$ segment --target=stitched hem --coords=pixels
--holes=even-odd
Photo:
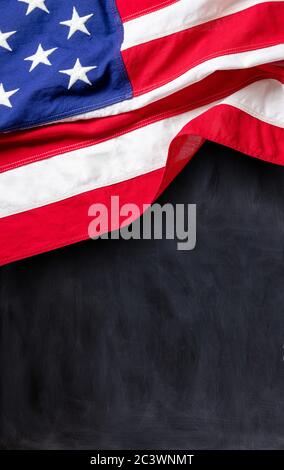
[[[101,143],[114,138],[121,136],[158,121],[165,117],[172,117],[184,111],[185,112],[193,108],[201,106],[208,103],[208,99],[202,99],[173,109],[172,111],[161,113],[144,120],[124,131],[113,134],[111,138],[107,137],[99,140],[91,140],[85,141],[77,145],[63,147],[55,149],[51,152],[46,152],[35,155],[25,160],[19,160],[11,165],[0,167],[1,172],[7,171],[29,164],[34,163],[42,159],[42,157],[46,158],[50,158],[61,155],[70,151],[78,150],[84,148]],[[233,93],[241,88],[264,78],[266,78],[267,74],[263,73],[242,82],[237,87],[233,87],[227,90],[211,96],[209,101],[215,101],[223,97],[226,97],[228,93]]]
[[[167,79],[156,83],[150,86],[138,89],[134,91],[134,96],[139,96],[143,94],[153,90],[173,81],[180,77],[195,67],[204,63],[209,60],[223,56],[229,55],[233,53],[243,53],[258,50],[269,47],[280,45],[284,45],[284,42],[280,43],[277,40],[276,42],[257,44],[244,48],[243,47],[227,49],[218,51],[194,62],[189,65],[186,70],[184,69],[179,69],[174,75]],[[284,35],[282,40],[284,41]],[[261,65],[266,65],[265,63]]]

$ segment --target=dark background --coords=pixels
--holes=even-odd
[[[161,198],[162,203],[196,203],[198,220],[197,247],[193,252],[177,252],[176,241],[90,241],[0,268],[0,448],[5,449],[204,449],[284,449],[284,168],[267,164],[211,143],[207,143]]]

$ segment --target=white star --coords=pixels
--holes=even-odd
[[[10,51],[12,51],[12,50],[7,41],[7,39],[11,36],[17,32],[15,31],[4,33],[2,33],[0,29],[0,47],[4,48]]]
[[[29,15],[34,9],[38,8],[46,12],[46,13],[50,13],[45,4],[45,1],[47,0],[17,0],[19,1],[28,4],[28,8],[26,14],[27,15]]]
[[[64,25],[69,27],[70,29],[69,30],[68,39],[70,39],[76,31],[80,31],[88,35],[90,35],[90,33],[87,29],[85,25],[85,24],[93,15],[94,14],[90,14],[86,16],[82,17],[79,16],[77,11],[75,7],[73,7],[73,14],[71,19],[67,21],[60,22],[61,25]]]
[[[13,91],[6,92],[2,83],[0,85],[0,105],[1,105],[12,108],[9,98],[16,93],[20,89],[11,90]]]
[[[57,48],[50,49],[48,50],[44,50],[41,45],[40,43],[35,54],[24,59],[26,61],[31,61],[32,63],[29,71],[31,72],[33,70],[40,64],[43,64],[51,66],[51,64],[48,58],[48,56],[52,54]]]
[[[81,64],[79,59],[77,59],[73,69],[63,70],[58,72],[71,76],[70,77],[68,88],[69,89],[78,81],[80,80],[90,85],[92,85],[86,74],[92,70],[96,69],[97,67],[98,66],[83,67]]]

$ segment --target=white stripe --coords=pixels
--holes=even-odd
[[[0,174],[0,218],[63,200],[81,193],[120,182],[149,172],[164,167],[171,141],[187,123],[215,105],[222,104],[229,104],[241,109],[245,106],[248,113],[268,123],[273,118],[273,124],[284,128],[284,92],[282,84],[274,80],[265,80],[255,83],[236,93],[231,97],[212,104],[150,125],[94,146],[78,150],[37,162]]]
[[[284,85],[276,80],[268,79],[254,83],[225,99],[223,103],[231,105],[249,114],[254,117],[267,123],[279,127],[284,128]]]
[[[149,172],[164,167],[170,143],[188,121],[203,112],[203,108],[163,120],[91,147],[80,149],[14,169],[0,174],[0,218],[25,211],[59,201],[78,194],[120,182]]]
[[[117,115],[122,113],[134,111],[166,97],[187,87],[205,78],[211,74],[219,70],[224,70],[243,69],[278,61],[284,58],[284,43],[274,46],[261,49],[217,57],[202,63],[188,71],[176,79],[160,87],[142,95],[126,101],[94,111],[65,119],[61,122],[69,122],[84,119],[88,119],[106,117],[112,115]]]
[[[279,0],[271,0],[267,2],[264,0],[179,0],[178,2],[159,10],[129,21],[124,24],[125,35],[122,50],[142,44],[158,38],[164,37],[210,21],[236,13],[258,4],[267,3],[279,2]]]

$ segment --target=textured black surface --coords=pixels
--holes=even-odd
[[[177,252],[175,241],[108,241],[88,242],[0,268],[1,369],[0,406],[0,446],[8,449],[85,448],[99,449],[156,448],[170,449],[283,448],[284,444],[284,209],[284,169],[255,160],[208,142],[162,197],[163,202],[196,203],[198,218],[198,245],[194,252]]]

